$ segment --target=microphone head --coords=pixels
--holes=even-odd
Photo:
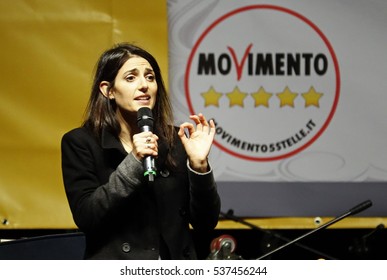
[[[137,115],[137,124],[139,128],[146,126],[154,128],[153,127],[153,121],[154,121],[152,112],[150,108],[146,107],[142,107],[138,110]]]
[[[368,200],[350,209],[351,216],[352,215],[354,215],[362,211],[363,211],[371,206],[372,206],[372,201],[370,200]]]

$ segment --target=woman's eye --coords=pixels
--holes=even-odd
[[[153,75],[147,75],[146,77],[148,81],[154,81],[155,79]]]
[[[135,78],[135,76],[127,76],[126,79],[128,81],[133,81]]]

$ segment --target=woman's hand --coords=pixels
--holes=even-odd
[[[134,155],[138,160],[142,160],[145,156],[150,156],[157,157],[158,155],[158,145],[157,140],[159,139],[157,135],[152,133],[153,132],[140,132],[142,133],[135,134],[133,137],[133,149],[132,151]]]
[[[180,138],[188,156],[190,167],[195,171],[203,173],[208,171],[208,163],[207,159],[214,139],[215,133],[215,125],[213,120],[207,121],[203,114],[199,113],[198,115],[193,115],[189,118],[194,121],[196,125],[196,129],[192,123],[186,122],[180,125],[180,128],[178,134]],[[189,130],[188,131],[188,135],[185,134],[185,129]]]

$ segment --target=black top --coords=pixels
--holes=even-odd
[[[212,171],[202,174],[196,173],[188,167],[186,153],[177,135],[172,153],[179,167],[170,170],[164,165],[168,151],[165,143],[159,142],[159,155],[156,161],[157,175],[153,183],[149,184],[143,174],[142,164],[132,154],[125,151],[120,141],[112,134],[105,130],[100,140],[96,139],[88,129],[81,127],[64,134],[62,141],[62,170],[65,189],[74,220],[79,229],[85,233],[86,241],[85,259],[159,259],[195,259],[196,255],[189,229],[189,223],[194,229],[209,230],[216,226],[220,210],[220,201]]]

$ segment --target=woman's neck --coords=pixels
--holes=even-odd
[[[132,114],[124,116],[121,114],[117,114],[118,120],[119,121],[121,130],[120,131],[119,138],[125,149],[128,153],[133,149],[133,145],[132,138],[133,140],[133,135],[140,132],[140,131],[137,125],[137,121],[136,116]]]

